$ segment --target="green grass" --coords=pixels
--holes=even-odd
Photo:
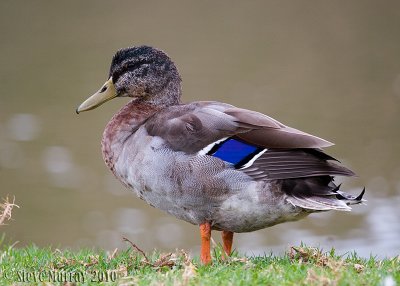
[[[388,285],[400,285],[400,256],[388,259],[379,260],[372,257],[368,259],[359,258],[355,253],[345,257],[336,255],[334,250],[325,253],[318,249],[304,246],[294,247],[282,257],[267,255],[260,257],[247,257],[234,253],[232,257],[222,260],[220,246],[215,249],[213,255],[213,264],[206,266],[200,265],[198,258],[190,259],[184,251],[166,254],[155,252],[145,256],[135,247],[113,253],[108,253],[104,251],[84,249],[78,251],[62,250],[32,246],[20,248],[4,245],[0,246],[0,285],[20,284],[21,280],[32,284],[55,285],[63,285],[67,282],[79,281],[78,285],[98,285],[98,281],[102,281],[106,285],[122,284],[127,285],[279,285],[385,285],[384,281],[393,283]]]

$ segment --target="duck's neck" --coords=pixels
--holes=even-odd
[[[102,148],[103,158],[107,166],[114,172],[114,164],[122,149],[124,143],[130,135],[131,136],[142,123],[161,108],[153,104],[133,99],[123,107],[112,118],[107,125],[104,131],[102,141]]]
[[[165,107],[170,106],[177,105],[181,103],[180,98],[181,100],[181,83],[180,85],[181,80],[178,74],[166,82],[164,86],[160,89],[154,87],[153,90],[151,88],[148,92],[148,96],[144,96],[139,99],[147,103],[145,104],[154,105],[160,107]]]

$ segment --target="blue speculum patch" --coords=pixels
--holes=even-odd
[[[236,166],[241,165],[247,162],[262,149],[258,147],[235,139],[230,138],[216,145],[208,154],[221,159],[224,161],[231,163]]]

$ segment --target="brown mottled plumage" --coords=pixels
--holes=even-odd
[[[335,159],[324,153],[321,148],[333,145],[328,141],[287,126],[261,113],[240,108],[224,103],[209,101],[181,104],[181,79],[175,65],[165,53],[150,47],[142,46],[123,49],[117,52],[112,61],[108,80],[100,90],[78,107],[77,112],[90,110],[113,98],[128,96],[133,98],[109,122],[104,132],[102,143],[103,156],[107,165],[119,180],[149,204],[188,222],[199,225],[202,242],[201,259],[203,263],[210,263],[210,240],[211,230],[221,230],[226,254],[230,254],[234,232],[247,232],[302,218],[315,211],[339,210],[346,211],[351,209],[349,205],[361,203],[364,191],[357,197],[342,192],[333,182],[333,175],[354,176],[353,172],[337,163]]]

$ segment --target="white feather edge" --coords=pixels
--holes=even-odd
[[[199,151],[198,151],[197,155],[202,156],[206,155],[214,146],[224,141],[230,137],[225,137],[223,138],[212,143],[211,143]],[[258,153],[248,162],[243,166],[240,169],[240,170],[245,169],[251,166],[261,155],[265,153],[268,149],[263,149]]]
[[[258,153],[249,161],[238,170],[240,170],[245,169],[251,166],[252,166],[252,165],[261,155],[265,153],[268,149],[264,149],[262,150]]]
[[[207,154],[214,146],[224,141],[230,137],[225,137],[212,143],[208,145],[199,151],[198,152],[197,154],[201,156],[203,156]]]

